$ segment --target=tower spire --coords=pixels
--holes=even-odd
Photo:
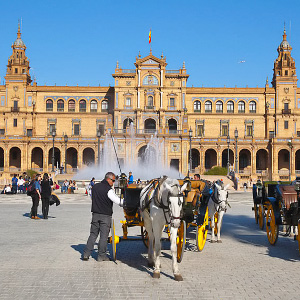
[[[20,24],[20,20],[18,20],[18,27],[17,38],[20,39],[21,39],[21,35]]]

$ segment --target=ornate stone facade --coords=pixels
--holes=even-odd
[[[255,179],[259,177],[275,180],[293,178],[300,172],[300,126],[297,122],[300,110],[300,91],[297,87],[297,79],[294,59],[291,56],[291,47],[287,41],[285,30],[283,36],[283,40],[278,48],[278,57],[274,63],[274,74],[271,85],[267,82],[263,88],[211,88],[187,86],[188,75],[184,64],[179,70],[168,70],[165,56],[155,57],[151,51],[147,57],[136,56],[135,69],[122,69],[118,63],[112,76],[115,80],[115,87],[41,86],[31,80],[29,62],[25,54],[26,47],[21,38],[20,28],[17,34],[17,39],[12,46],[13,52],[8,61],[5,85],[0,86],[0,176],[5,177],[31,169],[50,172],[60,166],[66,167],[68,173],[74,172],[86,165],[94,163],[101,159],[100,153],[104,146],[104,134],[111,132],[118,141],[118,150],[121,162],[126,162],[129,145],[127,141],[132,127],[136,136],[136,158],[140,156],[146,144],[154,134],[164,141],[165,149],[161,154],[167,167],[171,165],[184,174],[188,172],[190,147],[192,155],[192,171],[202,173],[214,166],[228,167],[228,149],[230,168],[236,171],[242,177]]]

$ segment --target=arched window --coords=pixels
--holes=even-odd
[[[223,113],[223,105],[222,101],[217,101],[216,104],[216,113]]]
[[[238,104],[238,112],[241,113],[245,113],[245,102],[244,101],[240,101]]]
[[[60,98],[57,102],[57,111],[63,112],[64,110],[64,101],[61,99]]]
[[[103,112],[107,112],[108,110],[108,101],[107,100],[103,100],[101,104],[101,111]]]
[[[194,112],[201,112],[201,104],[199,100],[195,100],[197,101],[194,101]]]
[[[156,123],[154,119],[150,118],[148,119],[146,119],[144,124],[145,132],[146,133],[155,133],[156,127]]]
[[[125,130],[127,126],[129,126],[132,122],[133,124],[133,120],[130,118],[126,118],[123,122],[123,129]]]
[[[143,80],[143,85],[158,85],[158,80],[155,76],[151,75],[147,75]]]
[[[90,111],[93,112],[97,112],[97,108],[98,104],[96,100],[92,100],[90,104]]]
[[[212,102],[210,101],[206,101],[205,104],[205,112],[207,113],[211,113],[212,111]]]
[[[153,96],[148,96],[147,107],[148,108],[153,108],[154,105]]]
[[[46,101],[46,111],[53,111],[53,101],[49,99]]]
[[[172,118],[168,120],[169,133],[171,134],[173,133],[177,133],[177,121],[174,119]]]
[[[254,101],[250,101],[249,106],[249,112],[252,113],[256,113],[256,102]]]
[[[80,100],[79,103],[79,111],[82,112],[86,112],[86,101],[84,100]]]
[[[228,101],[227,104],[227,113],[234,113],[234,105],[233,101]]]
[[[70,112],[74,112],[75,110],[75,101],[73,100],[69,100],[68,105],[68,111]]]

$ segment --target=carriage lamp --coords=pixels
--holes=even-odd
[[[127,186],[127,177],[125,173],[123,173],[120,175],[119,184],[119,188],[120,188],[122,192],[121,192],[123,195],[124,190]]]
[[[52,157],[52,172],[54,172],[54,162],[55,158],[54,151],[54,142],[56,134],[56,130],[54,129],[53,128],[51,134],[53,138],[53,142]]]

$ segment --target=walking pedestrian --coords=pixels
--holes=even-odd
[[[39,201],[41,198],[41,185],[40,187],[41,174],[36,174],[34,182],[34,187],[33,191],[31,195],[32,199],[31,217],[31,219],[40,219],[37,215],[37,211],[39,203]]]
[[[90,231],[90,235],[88,239],[86,247],[83,254],[82,260],[87,261],[93,250],[95,242],[100,232],[100,236],[98,246],[98,261],[110,261],[106,254],[107,248],[107,244],[109,232],[111,225],[112,216],[113,212],[113,202],[119,205],[119,206],[123,206],[123,199],[120,199],[115,193],[113,187],[116,177],[114,173],[108,172],[105,176],[104,180],[99,183],[95,184],[92,189],[92,218]]]
[[[49,179],[49,177],[47,173],[45,173],[43,177],[43,179],[41,183],[41,191],[42,209],[43,218],[48,220],[49,204],[51,193],[51,187],[53,184],[52,179]]]
[[[13,194],[16,194],[17,193],[18,179],[16,176],[16,175],[15,173],[12,179],[12,190]]]
[[[25,182],[23,178],[21,177],[23,176],[20,176],[17,183],[18,187],[18,193],[24,193],[24,184]]]
[[[133,184],[133,177],[132,172],[129,172],[128,183],[129,184]]]

